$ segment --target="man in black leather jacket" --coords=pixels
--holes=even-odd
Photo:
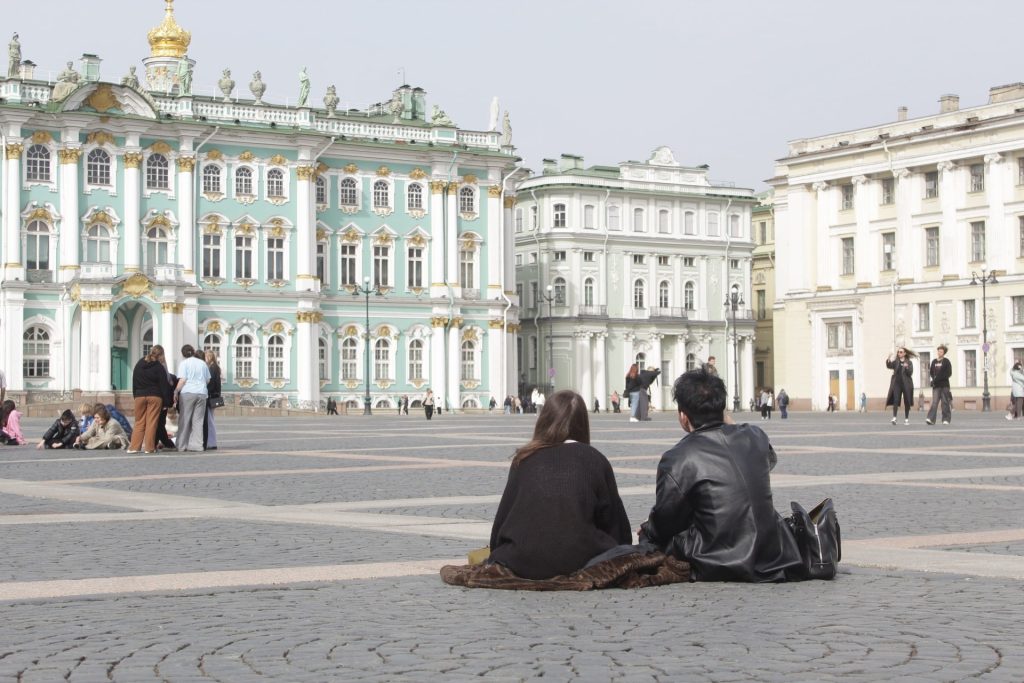
[[[727,393],[723,381],[703,368],[687,372],[676,381],[672,391],[679,410],[679,422],[688,435],[663,455],[658,467],[656,502],[640,531],[641,542],[646,540],[691,565],[691,579],[701,581],[773,582],[786,580],[788,574],[802,565],[797,543],[773,505],[769,474],[777,459],[766,435],[758,426],[730,424],[725,415]]]

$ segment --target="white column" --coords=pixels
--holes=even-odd
[[[753,397],[756,389],[754,385],[755,380],[754,373],[754,338],[751,334],[743,337],[740,347],[741,355],[740,361],[741,365],[741,408],[747,408],[751,397]]]
[[[488,360],[487,364],[486,377],[481,378],[484,386],[488,387],[492,396],[497,400],[500,408],[507,393],[507,379],[505,371],[505,363],[510,361],[506,352],[507,335],[505,333],[501,318],[489,320],[487,336],[484,349]]]
[[[445,204],[443,200],[443,192],[448,183],[437,180],[431,182],[430,227],[431,238],[430,249],[430,265],[429,272],[431,297],[442,297],[447,296],[447,290],[444,284],[444,257],[445,245],[444,220]],[[441,373],[431,378],[436,383],[440,381]],[[437,384],[439,390],[441,385]]]
[[[180,319],[179,321],[182,343],[187,343],[199,347],[198,298],[196,295],[187,295],[182,309],[179,304]]]
[[[588,406],[592,407],[595,396],[592,369],[592,359],[590,339],[593,333],[581,331],[573,334],[574,344],[573,364],[576,372],[576,381],[573,383],[571,373],[569,378],[568,387],[571,388],[575,385]],[[598,396],[603,405],[605,401]]]
[[[827,256],[827,251],[829,228],[829,222],[832,213],[830,200],[831,192],[828,183],[818,182],[813,185],[817,198],[816,224],[814,229],[807,237],[807,244],[805,248],[805,258],[809,259],[808,262],[816,264],[814,280],[811,284],[812,289],[829,282],[829,268]]]
[[[1013,249],[1004,247],[1014,243],[1006,234],[1004,202],[1004,170],[1003,157],[999,154],[989,154],[984,157],[986,168],[985,186],[989,211],[986,224],[986,263],[990,269],[1012,270],[1017,255]]]
[[[448,319],[444,316],[435,314],[431,319],[432,329],[432,335],[430,345],[429,388],[432,388],[435,396],[442,394],[445,390],[445,328]]]
[[[23,346],[21,342],[24,329],[24,290],[26,286],[24,282],[14,284],[14,288],[8,283],[0,294],[0,301],[4,302],[0,310],[0,332],[6,343],[0,344],[0,362],[4,364],[0,369],[6,369],[7,389],[11,391],[19,391],[25,389],[23,374]]]
[[[127,151],[123,156],[124,170],[124,265],[123,270],[127,273],[139,271],[141,264],[141,179],[141,165],[143,156],[139,149]],[[179,216],[181,220],[179,227],[179,249],[183,248],[185,227],[183,217]]]
[[[81,155],[81,149],[77,147],[58,150],[60,165],[60,204],[61,208],[60,245],[60,270],[59,281],[65,283],[74,280],[78,275],[80,260],[79,249],[81,237],[79,198],[79,184],[78,165]]]
[[[737,383],[736,370],[737,366],[734,362],[735,352],[734,337],[737,333],[736,328],[732,327],[731,310],[727,315],[729,316],[728,325],[729,332],[725,338],[725,355],[726,367],[722,368],[721,363],[717,364],[719,375],[725,382],[728,396],[727,403],[727,410],[731,410],[735,399]],[[740,392],[741,400],[741,408],[742,406],[742,392]]]
[[[447,400],[449,409],[457,411],[461,408],[460,391],[461,347],[461,319],[455,319],[460,324],[453,323],[448,330],[448,376],[446,380],[446,388],[443,394],[443,399]]]
[[[82,390],[88,392],[109,392],[111,387],[111,300],[89,300],[81,302],[82,312],[82,339],[81,343],[82,355],[81,371],[82,377]]]
[[[178,244],[179,254],[179,261],[182,265],[184,279],[190,282],[196,282],[195,263],[195,241],[196,227],[193,174],[196,158],[183,156],[177,159],[178,176],[179,240]]]
[[[485,243],[481,252],[481,268],[486,264],[486,280],[487,288],[484,292],[481,281],[481,295],[482,299],[492,301],[500,297],[504,289],[500,276],[503,251],[500,247],[502,243],[501,228],[502,211],[501,200],[501,185],[492,185],[487,187],[487,223]],[[481,271],[481,280],[483,279],[483,271]],[[481,193],[484,188],[480,187]]]
[[[652,333],[650,336],[651,346],[651,350],[648,356],[647,365],[660,370],[662,363],[662,342],[664,335],[660,333]],[[664,406],[662,387],[662,378],[658,379],[659,384],[651,387],[651,408],[655,410],[662,410]]]
[[[897,224],[896,237],[897,242],[896,263],[897,274],[900,279],[919,277],[921,270],[917,267],[922,261],[924,248],[914,249],[914,237],[912,225],[912,213],[910,172],[906,169],[900,169],[895,173],[896,213]],[[840,385],[845,385],[845,377],[841,377]]]
[[[626,331],[623,335],[623,343],[622,350],[624,363],[623,364],[623,369],[627,372],[631,365],[635,362],[634,359],[635,354],[634,347],[635,333]],[[625,376],[625,371],[622,375]]]
[[[316,290],[317,282],[315,275],[315,248],[316,243],[314,185],[312,181],[315,170],[313,166],[299,166],[296,170],[297,185],[296,190],[296,229],[295,246],[296,256],[295,261],[296,267],[295,286],[297,291],[305,291]]]
[[[856,227],[854,246],[854,272],[857,282],[871,282],[874,278],[874,274],[868,268],[867,259],[863,258],[869,249],[870,221],[871,217],[868,209],[869,203],[869,187],[866,176],[858,175],[851,180],[854,186],[854,211]],[[838,283],[837,277],[842,271],[842,256],[841,243],[833,243],[829,248],[832,263],[828,268],[832,274],[831,283],[835,287]],[[828,232],[821,237],[829,242]]]
[[[159,330],[159,343],[164,347],[169,369],[172,373],[177,364],[175,360],[180,353],[180,349],[183,344],[181,319],[184,308],[184,304],[172,302],[162,302],[161,307],[161,324]]]
[[[457,289],[459,285],[458,255],[458,183],[453,181],[448,186],[447,204],[448,218],[448,229],[446,238],[447,248],[448,280]],[[457,290],[456,296],[461,296],[461,288]],[[456,408],[453,402],[452,407]]]
[[[940,230],[940,270],[943,275],[952,274],[959,274],[958,252],[957,243],[963,243],[958,234],[957,217],[956,184],[955,180],[956,168],[953,162],[946,160],[938,163],[937,168],[939,175],[939,197],[942,215],[942,222]]]
[[[606,363],[606,344],[607,332],[599,332],[594,335],[593,354],[593,365],[592,363],[593,375],[594,393],[599,399],[604,410],[610,409],[610,404],[607,372]]]
[[[516,394],[518,391],[518,380],[521,369],[518,363],[518,353],[517,355],[520,325],[517,323],[508,323],[506,326],[506,332],[505,337],[507,344],[508,361],[505,370],[505,390],[506,394]]]
[[[319,370],[318,326],[324,315],[319,311],[307,308],[297,313],[296,337],[295,351],[297,360],[296,369],[297,374],[296,381],[299,400],[318,405],[320,392]],[[305,302],[308,307],[312,302]]]
[[[514,219],[516,197],[506,196],[504,200],[503,215],[503,228],[500,233],[503,246],[504,274],[502,285],[505,293],[509,296],[513,295],[515,291],[515,273],[514,258],[515,254],[514,237],[515,224]]]
[[[705,320],[710,319],[708,312],[708,292],[709,288],[708,265],[708,256],[702,255],[698,257],[698,274],[697,289],[696,314],[698,320]]]
[[[25,275],[21,255],[20,214],[20,198],[21,182],[20,161],[24,146],[20,143],[8,143],[6,147],[5,190],[3,198],[3,231],[4,265],[7,280],[18,279],[24,281]]]

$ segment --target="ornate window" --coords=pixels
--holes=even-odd
[[[207,333],[203,339],[203,347],[204,351],[212,351],[216,356],[218,360],[222,357],[222,340],[220,335],[215,333]],[[145,347],[145,343],[144,341],[143,355],[147,354],[148,352]],[[150,343],[152,340],[152,329],[150,329]]]
[[[691,311],[695,310],[695,285],[692,281],[686,283],[684,286],[684,310]]]
[[[386,287],[390,286],[389,274],[390,264],[390,247],[385,245],[375,245],[373,248],[373,282],[375,287]]]
[[[284,268],[285,242],[284,238],[268,238],[267,241],[267,280],[285,280],[285,275]]]
[[[111,186],[111,161],[110,156],[105,150],[96,148],[90,151],[87,156],[86,163],[86,181],[88,185]]]
[[[203,252],[202,275],[205,278],[221,278],[222,237],[218,234],[203,234]]]
[[[460,267],[459,274],[459,283],[462,288],[474,289],[475,284],[475,280],[474,276],[476,260],[476,253],[475,249],[462,249],[459,253],[459,263]]]
[[[255,379],[253,372],[254,346],[253,339],[249,334],[242,334],[236,340],[234,351],[234,373],[236,381],[240,379]]]
[[[594,306],[594,280],[588,277],[584,280],[583,289],[584,306],[590,307]]]
[[[407,285],[410,289],[423,287],[424,247],[410,246],[408,250]]]
[[[553,281],[552,293],[554,297],[554,303],[557,305],[566,305],[567,301],[567,293],[566,280],[561,277],[556,277]]]
[[[40,144],[33,144],[28,149],[26,153],[26,180],[30,182],[51,182],[51,152],[47,146]]]
[[[218,194],[223,192],[222,187],[222,170],[219,165],[211,164],[206,164],[203,169],[203,192],[207,194]]]
[[[357,244],[344,243],[340,245],[340,286],[354,286],[357,281],[356,260]]]
[[[459,212],[465,214],[472,214],[476,213],[475,201],[476,199],[476,192],[474,188],[469,186],[465,186],[459,189]]]
[[[477,380],[476,374],[476,346],[474,342],[467,340],[462,343],[461,348],[461,381],[468,381]]]
[[[50,267],[50,229],[46,223],[36,220],[29,223],[26,228],[25,264],[26,270],[48,271]]]
[[[284,172],[280,169],[275,168],[267,171],[267,197],[275,199],[285,199],[284,176]]]
[[[358,341],[353,337],[348,337],[343,340],[341,347],[341,381],[353,381],[358,379]]]
[[[381,338],[376,340],[374,347],[374,377],[375,381],[380,381],[392,379],[390,376],[390,363],[391,355],[390,340]]]
[[[235,264],[235,279],[253,279],[254,267],[253,263],[254,247],[254,237],[247,235],[235,235],[235,242],[234,256]]]
[[[322,337],[318,338],[318,376],[320,381],[328,381],[330,377],[329,375],[328,358],[327,340]]]
[[[146,188],[150,190],[165,190],[169,189],[169,163],[167,157],[159,153],[154,153],[148,157],[146,165]]]
[[[419,183],[410,183],[407,187],[407,210],[423,210],[423,185]]]
[[[645,309],[645,282],[641,279],[634,280],[633,289],[633,307],[637,309]]]
[[[235,196],[251,196],[254,194],[253,185],[253,172],[251,168],[247,167],[238,167],[235,172]]]
[[[389,183],[384,180],[376,180],[373,185],[373,207],[376,209],[385,209],[390,208],[390,192]]]
[[[633,232],[645,232],[646,228],[644,210],[643,208],[635,208],[633,211]]]
[[[279,335],[272,335],[267,342],[267,380],[280,380],[285,379],[285,371],[284,367],[285,361],[285,346],[284,339]]]
[[[357,181],[353,178],[344,178],[340,181],[339,190],[339,204],[342,206],[357,206],[358,202]]]
[[[40,378],[49,377],[50,367],[50,339],[48,331],[41,326],[32,325],[23,333],[23,377],[28,378]]]
[[[321,175],[316,178],[315,189],[315,200],[316,204],[326,207],[328,203],[327,186],[326,178]]]
[[[424,357],[424,342],[419,339],[415,339],[410,342],[409,347],[408,360],[409,364],[408,371],[408,381],[422,381],[424,377],[423,369],[424,365],[423,361]]]
[[[564,228],[567,224],[567,216],[566,205],[563,203],[557,203],[553,205],[553,227],[558,228]]]
[[[159,227],[151,227],[146,233],[146,266],[152,268],[155,266],[164,265],[169,262],[168,254],[169,240],[166,231]]]
[[[93,225],[87,230],[86,237],[86,244],[85,261],[89,263],[111,263],[111,240],[109,231],[103,225]]]
[[[668,281],[663,281],[659,283],[658,304],[660,308],[668,308],[670,305],[670,285]]]

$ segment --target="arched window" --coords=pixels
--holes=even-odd
[[[687,211],[684,215],[684,234],[689,235],[696,235],[696,228],[695,213],[692,211]]]
[[[563,203],[557,203],[553,205],[553,227],[558,228],[564,228],[567,224],[567,216],[566,205]]]
[[[408,381],[422,381],[424,378],[423,368],[424,342],[419,339],[415,339],[410,342],[408,360],[409,364],[408,373]]]
[[[87,184],[92,185],[109,186],[111,183],[111,161],[110,156],[105,150],[97,148],[88,153],[86,163],[86,168]]]
[[[463,341],[461,348],[461,380],[464,381],[479,379],[476,376],[476,350],[475,343],[471,341]]]
[[[271,169],[267,174],[267,196],[271,198],[281,199],[285,197],[284,186],[284,172],[280,169]]]
[[[341,381],[358,380],[358,343],[355,337],[348,337],[343,340],[341,347]]]
[[[373,185],[373,206],[377,209],[389,208],[390,206],[389,185],[387,181],[381,180],[376,180]]]
[[[238,337],[235,344],[234,355],[235,379],[255,379],[253,372],[254,347],[253,338],[247,334],[243,334]]]
[[[167,190],[169,187],[169,163],[167,157],[162,154],[154,153],[148,157],[146,165],[146,188],[152,190]]]
[[[284,351],[285,347],[284,340],[280,335],[272,335],[267,342],[267,380],[281,380],[285,378],[285,368]]]
[[[142,356],[144,357],[149,355],[154,345],[153,334],[154,336],[153,328],[149,327],[143,332],[142,339]]]
[[[46,223],[37,220],[29,223],[26,228],[26,242],[25,253],[27,270],[49,270],[50,229]]]
[[[693,282],[687,282],[684,286],[684,310],[691,311],[695,310],[695,286]]]
[[[356,180],[352,178],[345,178],[340,181],[339,188],[339,202],[341,206],[355,206],[358,204],[357,185]]]
[[[634,308],[641,309],[645,308],[645,282],[641,279],[634,280],[633,289],[633,304]]]
[[[147,239],[146,248],[146,265],[151,268],[155,266],[168,264],[168,238],[166,233],[161,227],[151,227],[146,234]]]
[[[111,242],[108,230],[103,225],[94,225],[87,230],[85,261],[91,263],[111,263]]]
[[[316,177],[315,186],[315,202],[319,205],[325,205],[328,203],[326,178],[321,175]]]
[[[594,280],[591,278],[586,278],[583,286],[584,306],[590,307],[594,306]]]
[[[668,308],[670,305],[670,285],[668,281],[663,281],[659,283],[658,304],[660,308]]]
[[[247,167],[241,167],[236,169],[235,174],[235,194],[238,196],[253,196],[253,172],[251,168]]]
[[[633,232],[644,232],[646,229],[645,222],[644,209],[640,208],[635,208],[633,211]]]
[[[51,154],[49,148],[41,144],[32,144],[26,153],[26,181],[50,182],[51,178]]]
[[[390,380],[390,361],[391,355],[390,350],[390,342],[386,339],[379,339],[375,342],[374,349],[374,379],[377,381]]]
[[[668,209],[660,209],[658,216],[658,227],[659,233],[670,233],[670,221],[669,219],[670,215]]]
[[[474,188],[466,186],[468,187],[462,187],[459,191],[459,209],[460,213],[475,213],[475,192]]]
[[[329,380],[327,340],[322,337],[318,339],[318,358],[319,378],[321,381],[325,381]]]
[[[222,193],[222,172],[219,166],[212,164],[206,164],[203,169],[203,193]]]
[[[206,351],[212,351],[217,355],[218,362],[223,355],[222,350],[222,340],[220,335],[215,333],[207,333],[203,339],[203,349]]]
[[[686,357],[685,366],[687,371],[691,370],[696,369],[697,365],[697,360],[695,354],[689,352]]]
[[[49,377],[50,357],[50,339],[48,331],[40,326],[30,326],[23,334],[23,377],[28,378],[38,378]]]
[[[643,352],[638,352],[635,357],[634,362],[642,369],[646,367],[646,354]]]
[[[556,277],[553,282],[553,288],[552,292],[554,297],[554,303],[558,305],[565,305],[567,301],[566,297],[567,291],[565,278],[560,277]]]

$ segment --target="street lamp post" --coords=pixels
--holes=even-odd
[[[541,298],[547,303],[548,307],[548,355],[547,359],[548,365],[548,385],[550,390],[554,391],[554,371],[553,348],[553,328],[552,305],[555,298],[553,291],[553,285],[546,285],[546,294],[540,294]]]
[[[364,372],[365,391],[364,400],[364,408],[363,415],[372,415],[370,389],[370,340],[369,317],[369,302],[370,294],[374,294],[380,296],[382,293],[378,285],[370,286],[370,276],[365,276],[363,280],[363,285],[355,288],[353,292],[354,296],[365,295],[365,309]]]
[[[733,411],[738,413],[741,409],[740,405],[739,384],[738,341],[736,324],[737,310],[745,304],[739,290],[739,286],[734,284],[729,295],[724,304],[727,309],[731,309],[732,315],[733,348],[734,374],[734,388]]]
[[[982,308],[983,330],[983,342],[982,346],[983,356],[983,372],[984,379],[982,399],[982,412],[991,412],[991,398],[989,390],[988,371],[988,360],[989,345],[987,339],[987,296],[986,285],[990,283],[993,284],[998,284],[995,273],[982,267],[980,276],[976,273],[972,271],[972,276],[971,285],[981,284],[983,303]]]

